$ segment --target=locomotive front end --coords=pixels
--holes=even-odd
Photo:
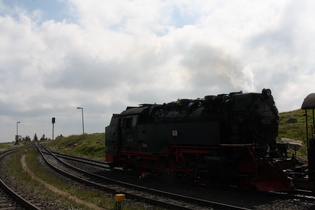
[[[275,145],[276,139],[278,132],[278,111],[275,105],[273,98],[269,89],[263,89],[262,93],[257,93],[235,94],[230,100],[232,104],[231,109],[228,114],[230,119],[227,123],[227,126],[230,130],[230,139],[236,139],[231,142],[242,144],[255,144],[255,146],[265,147],[266,148]]]

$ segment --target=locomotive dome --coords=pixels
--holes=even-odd
[[[315,109],[315,93],[312,93],[310,94],[305,98],[301,107],[301,109]]]

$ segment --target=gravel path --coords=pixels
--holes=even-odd
[[[47,189],[55,193],[68,198],[68,199],[72,200],[77,203],[81,204],[89,208],[94,209],[103,209],[94,204],[84,201],[61,190],[52,185],[49,184],[43,180],[34,175],[34,173],[29,169],[27,167],[25,160],[25,155],[23,155],[21,159],[21,163],[24,170],[34,179],[38,181],[44,185]]]

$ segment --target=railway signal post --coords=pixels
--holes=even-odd
[[[55,121],[55,117],[52,117],[52,140],[54,140],[54,127]]]

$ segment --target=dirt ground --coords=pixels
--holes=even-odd
[[[87,207],[93,209],[103,209],[96,205],[82,200],[61,190],[52,185],[49,184],[43,180],[39,178],[29,169],[27,167],[25,160],[25,155],[23,155],[21,159],[21,164],[24,170],[34,179],[38,181],[43,184],[46,188],[55,193],[68,198],[68,199],[73,200],[73,201],[86,206]]]

